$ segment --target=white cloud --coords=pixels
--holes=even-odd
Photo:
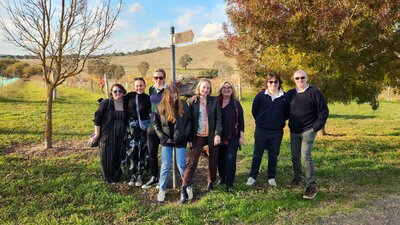
[[[187,29],[193,28],[194,24],[198,23],[197,19],[201,18],[201,16],[205,10],[205,8],[201,6],[196,6],[195,8],[191,9],[180,9],[177,11],[182,13],[175,21],[175,25],[176,25],[178,29],[186,30]]]
[[[161,30],[158,26],[157,28],[153,29],[148,32],[148,38],[151,39],[156,39],[160,38],[161,34]]]
[[[141,11],[142,9],[142,5],[138,2],[135,3],[129,6],[129,13],[133,13],[133,14]]]
[[[196,38],[197,43],[198,42],[203,41],[214,40],[223,37],[224,34],[222,30],[222,24],[220,23],[212,22],[214,23],[209,23],[205,26],[203,28],[200,33],[200,36]]]

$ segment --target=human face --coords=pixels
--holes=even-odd
[[[231,96],[233,92],[232,88],[233,88],[229,83],[225,83],[222,87],[221,89],[221,93],[223,97],[229,97]]]
[[[199,91],[201,96],[205,96],[204,97],[209,95],[210,91],[210,83],[209,83],[205,81],[206,82],[203,82],[201,83]]]
[[[178,97],[177,93],[173,92],[175,93],[171,93],[170,95],[170,99],[172,103],[175,103],[177,101]]]
[[[273,77],[267,81],[267,85],[268,89],[269,92],[274,93],[278,91],[279,91],[279,80],[274,77]]]
[[[295,82],[295,84],[298,89],[305,89],[307,86],[307,82],[308,78],[307,74],[303,71],[297,71],[294,75],[293,77]]]
[[[145,83],[141,80],[136,80],[134,84],[135,91],[139,94],[145,93],[144,92],[146,86]]]
[[[162,72],[155,72],[153,75],[153,81],[155,86],[159,88],[160,88],[164,85],[165,81],[165,78]]]
[[[119,89],[119,87],[117,86],[115,86],[113,87],[111,92],[112,92],[113,99],[116,100],[122,99],[123,95],[123,90]]]

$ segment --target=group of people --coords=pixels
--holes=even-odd
[[[166,72],[162,69],[156,69],[153,74],[153,84],[149,89],[149,95],[145,94],[146,83],[143,78],[136,78],[134,85],[135,92],[126,93],[125,88],[120,84],[114,84],[111,88],[112,97],[101,102],[94,116],[95,132],[91,141],[99,141],[101,170],[104,180],[113,185],[120,179],[125,167],[131,176],[128,185],[149,188],[155,185],[159,188],[157,202],[164,202],[171,165],[173,148],[176,154],[176,163],[182,182],[180,202],[184,203],[193,198],[193,179],[196,173],[198,162],[204,147],[208,145],[208,166],[207,191],[213,190],[215,184],[224,185],[228,192],[232,192],[236,171],[236,163],[237,151],[244,142],[244,115],[242,106],[236,98],[235,90],[231,82],[227,81],[222,83],[216,96],[211,96],[212,88],[210,80],[201,78],[196,88],[195,95],[190,99],[189,104],[179,98],[179,89],[173,85],[166,85]],[[301,185],[302,170],[301,157],[305,162],[304,168],[307,181],[307,187],[303,197],[311,200],[316,194],[315,174],[311,155],[312,145],[317,133],[325,124],[329,113],[325,99],[321,92],[307,83],[308,76],[302,69],[294,73],[295,88],[286,93],[282,91],[282,80],[277,74],[271,73],[267,75],[264,90],[257,94],[253,101],[252,112],[256,124],[253,160],[246,185],[255,185],[264,151],[268,152],[268,167],[267,176],[269,185],[277,186],[275,179],[278,157],[286,119],[289,119],[290,138],[294,178],[292,184]],[[143,171],[150,166],[151,176],[147,182],[143,184]],[[158,150],[161,144],[161,165],[159,170],[158,163]],[[190,146],[189,157],[186,161],[186,145]],[[220,176],[217,183],[217,171]]]

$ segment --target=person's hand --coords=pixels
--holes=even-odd
[[[166,142],[166,143],[171,144],[174,142],[170,139],[169,138]]]
[[[197,102],[197,97],[198,96],[194,95],[190,98],[189,102],[190,104],[191,105]]]
[[[219,135],[215,135],[214,140],[214,146],[216,146],[220,144],[221,143],[221,139]]]
[[[189,147],[192,148],[193,146],[192,142],[188,142]]]
[[[95,135],[91,137],[91,141],[93,142],[96,142],[98,140],[99,136],[100,135],[96,134]]]
[[[245,141],[244,137],[242,135],[239,139],[239,145],[243,145]]]

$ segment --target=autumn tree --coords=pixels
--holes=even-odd
[[[192,61],[193,60],[190,55],[186,54],[185,54],[181,56],[179,61],[179,65],[183,67],[184,67],[185,71],[187,67]]]
[[[148,71],[150,66],[148,62],[145,62],[144,61],[140,62],[137,66],[137,70],[138,69],[141,75],[141,76],[145,76],[147,72]]]
[[[233,71],[233,67],[227,62],[218,60],[216,60],[213,64],[212,68],[217,70],[219,76],[227,76],[232,75]]]
[[[395,81],[400,69],[400,31],[399,27],[400,19],[400,2],[396,0],[378,1],[379,0],[363,1],[348,0],[332,1],[319,0],[313,1],[300,1],[228,0],[226,11],[230,20],[230,26],[224,24],[225,39],[219,42],[219,46],[228,56],[235,57],[239,67],[246,79],[259,87],[263,81],[268,70],[274,70],[283,75],[285,81],[292,87],[293,83],[290,78],[295,70],[304,69],[309,73],[310,83],[320,88],[331,103],[336,101],[347,103],[354,99],[359,103],[368,102],[376,106],[378,94],[382,91],[384,81]]]
[[[115,22],[121,10],[122,4],[122,0],[113,1],[109,0],[101,0],[98,6],[87,0],[22,0],[16,1],[6,0],[2,0],[0,4],[4,8],[5,14],[1,16],[0,27],[3,31],[3,35],[5,39],[29,52],[38,58],[41,64],[43,77],[47,85],[46,91],[47,95],[46,100],[45,133],[45,148],[51,148],[53,131],[52,120],[53,94],[53,89],[64,82],[65,80],[78,74],[84,69],[86,62],[95,51],[100,48],[105,41],[111,37]],[[117,9],[112,9],[111,5],[117,5]]]

